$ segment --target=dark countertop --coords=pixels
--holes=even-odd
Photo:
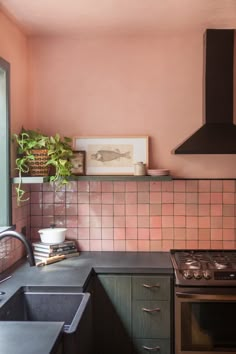
[[[0,295],[0,307],[5,303],[10,296],[14,294],[17,289],[22,286],[39,286],[43,288],[61,287],[65,290],[69,290],[84,291],[92,273],[129,274],[129,273],[148,274],[161,274],[172,275],[173,271],[169,254],[168,252],[82,252],[79,257],[70,258],[56,263],[41,267],[30,267],[26,261],[14,271],[10,269],[0,276],[3,278],[8,275],[12,274],[11,278],[0,284],[0,291],[4,291],[5,295]],[[33,326],[29,326],[29,330],[25,331],[26,335],[25,342],[31,337],[30,333],[34,334],[35,322]],[[50,353],[50,342],[45,341],[46,347],[41,352],[46,353]],[[20,331],[22,331],[21,326],[15,322],[15,326],[12,332],[15,336],[18,326]],[[2,348],[5,348],[2,343],[1,347],[1,354],[10,354],[9,350],[2,352]],[[57,328],[52,328],[52,336],[55,343],[55,335],[53,332]],[[34,344],[34,346],[41,345],[41,340]],[[33,354],[29,351],[24,351],[24,354]],[[40,329],[38,338],[41,338],[42,333]],[[7,328],[13,327],[14,322]],[[3,340],[1,335],[0,341]]]

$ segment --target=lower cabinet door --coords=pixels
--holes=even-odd
[[[169,301],[133,301],[132,310],[132,333],[134,338],[170,338],[170,305]]]
[[[170,340],[168,339],[135,339],[134,342],[134,346],[135,346],[134,350],[134,354],[146,354],[150,353],[165,354],[169,354],[171,353],[170,344]]]

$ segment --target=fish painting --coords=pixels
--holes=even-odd
[[[116,150],[98,150],[95,154],[91,154],[91,159],[94,160],[103,162],[107,162],[115,160],[119,160],[121,158],[131,159],[130,151],[123,153],[121,153],[119,149],[114,149]]]

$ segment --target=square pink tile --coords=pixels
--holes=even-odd
[[[199,216],[198,221],[199,228],[210,228],[212,225],[211,226],[212,220],[214,218],[216,217],[211,217],[211,218],[208,216]]]
[[[150,227],[153,228],[158,228],[162,227],[162,221],[161,223],[162,219],[161,216],[150,216]]]
[[[181,215],[174,215],[174,227],[181,228],[186,226],[186,219],[189,218]]]
[[[199,204],[199,216],[209,216],[210,214],[210,204]],[[218,206],[220,205],[215,205]]]
[[[211,248],[214,249],[222,249],[223,247],[223,241],[212,240],[211,243]]]
[[[211,229],[211,240],[222,240],[223,238],[223,233],[222,229]]]
[[[95,228],[91,227],[90,230],[90,239],[94,240],[101,239],[101,228]]]
[[[137,190],[140,192],[144,192],[149,191],[150,187],[149,189],[149,182],[143,181],[139,181],[141,182],[137,182]]]
[[[207,228],[204,229],[203,227],[203,229],[199,229],[198,233],[199,235],[199,240],[204,241],[210,240],[211,238],[211,229]]]
[[[102,228],[112,228],[113,226],[113,216],[102,216]]]
[[[88,204],[89,202],[89,193],[87,192],[78,192],[78,203],[85,204],[83,203]]]
[[[114,230],[114,239],[117,240],[125,240],[126,238],[126,231],[124,227],[115,227]]]
[[[199,206],[196,204],[186,204],[186,215],[189,216],[197,216],[198,214],[198,208],[200,205]]]
[[[126,244],[125,240],[114,240],[114,251],[125,251],[125,248]]]
[[[100,228],[101,226],[102,221],[101,220],[101,216],[95,216],[91,217],[90,215],[90,227],[97,228],[97,227]],[[82,217],[81,217],[82,219],[84,218]]]
[[[89,216],[78,216],[78,226],[81,227],[89,227]]]
[[[134,252],[138,251],[138,241],[136,240],[126,240],[126,251]]]
[[[121,181],[115,181],[114,183],[113,181],[114,192],[125,192],[125,182]]]
[[[173,181],[163,181],[161,182],[162,186],[162,192],[173,192],[174,188],[174,184]]]
[[[210,249],[211,247],[211,242],[207,240],[206,241],[204,240],[199,240],[199,249]]]
[[[43,192],[43,203],[53,203],[54,201],[54,192]]]
[[[149,228],[139,228],[138,231],[138,238],[139,240],[143,239],[145,240],[149,240],[150,235]]]
[[[117,193],[119,192],[115,193],[114,194],[114,204],[125,204],[125,193],[121,192]]]
[[[75,192],[77,192],[78,188],[78,182],[76,181],[70,181],[68,182],[70,183],[66,184],[65,188],[66,186],[66,191]]]
[[[235,235],[235,230],[233,229],[223,229],[223,240],[226,241],[231,240],[229,241],[234,241],[236,240]]]
[[[210,224],[211,228],[222,228],[223,226],[223,219],[222,217],[212,216],[210,220]],[[208,225],[207,227],[209,227]]]
[[[176,203],[178,204],[174,204],[174,215],[176,215],[181,216],[186,215],[186,209],[185,204],[180,204]]]
[[[163,227],[162,230],[162,239],[174,239],[174,229],[170,227],[167,228]]]
[[[100,204],[89,204],[89,215],[92,216],[98,216],[102,214],[102,205]]]
[[[62,204],[60,203],[65,203],[66,199],[66,193],[64,192],[56,192],[54,196],[54,202],[57,203]]]
[[[210,204],[211,200],[211,194],[206,192],[200,192],[199,195],[199,204]]]
[[[127,192],[125,195],[126,203],[129,204],[137,204],[137,193],[135,192]]]
[[[54,222],[57,226],[58,227],[66,227],[66,217],[63,215],[57,215],[59,216],[55,216],[54,221]]]
[[[146,252],[150,251],[150,244],[149,240],[138,240],[138,251]]]
[[[102,204],[113,204],[113,193],[102,193]]]
[[[43,189],[43,185],[44,185],[47,183],[43,184],[36,183],[38,184],[30,184],[30,190],[31,192],[42,191]],[[13,195],[15,191],[15,188],[13,188]]]
[[[30,197],[30,202],[33,203],[42,203],[43,201],[43,193],[41,192],[31,192]]]
[[[150,193],[148,192],[138,192],[138,202],[139,204],[144,203],[149,203],[150,201]]]
[[[114,215],[125,215],[125,205],[114,205]]]
[[[90,240],[90,251],[101,251],[102,249],[102,241],[100,240]]]
[[[198,193],[193,193],[194,192],[190,193],[186,193],[186,203],[189,204],[197,204],[198,202]]]
[[[155,192],[160,191],[162,190],[162,186],[161,181],[151,181],[150,184],[150,191]]]
[[[150,216],[149,215],[149,204],[138,204],[138,215]]]
[[[154,228],[150,229],[150,239],[153,240],[161,240],[162,238],[162,229],[160,228]]]
[[[150,204],[156,204],[161,203],[161,192],[150,192]]]
[[[66,192],[66,203],[78,203],[78,197],[77,193],[73,192]]]
[[[66,204],[66,215],[77,215],[78,213],[78,205],[76,204]]]
[[[90,195],[90,203],[95,204],[101,204],[102,200],[102,194],[97,192],[91,192]]]
[[[85,217],[81,219],[77,216],[71,215],[67,215],[65,219],[66,223],[66,227],[78,227],[76,226],[87,227],[88,225],[88,221],[87,219],[87,224],[84,219],[85,219]]]
[[[89,215],[90,209],[89,204],[78,204],[78,215]]]
[[[162,250],[165,251],[169,251],[169,250],[174,248],[174,240],[163,240],[162,243]]]
[[[127,227],[126,230],[126,239],[137,239],[137,227]]]
[[[174,201],[174,196],[173,192],[163,192],[162,195],[162,203],[173,203]]]
[[[222,216],[223,212],[223,208],[222,204],[211,204],[210,212],[212,216]]]
[[[174,191],[177,192],[185,192],[186,188],[186,181],[182,180],[174,180]]]
[[[138,216],[138,228],[149,228],[149,216]]]
[[[126,192],[137,192],[137,182],[135,181],[127,181],[125,184],[125,188]]]
[[[211,192],[222,192],[223,190],[223,185],[222,180],[212,180],[210,181],[211,183]]]
[[[90,183],[89,188],[84,191],[87,191],[100,193],[102,190],[101,181],[90,181]]]
[[[78,191],[89,192],[90,183],[92,182],[89,183],[89,181],[78,181],[77,187]]]
[[[176,240],[185,240],[186,238],[186,229],[184,228],[174,228],[174,237],[172,237]]]
[[[231,192],[227,192],[223,193],[223,204],[229,204],[227,205],[233,204],[234,206],[235,202],[235,193]]]
[[[199,244],[198,241],[192,240],[187,240],[186,243],[186,247],[190,249],[197,249],[199,248]]]
[[[162,204],[162,215],[164,215],[169,216],[174,214],[174,204]]]
[[[79,240],[84,239],[88,240],[90,237],[90,232],[89,228],[83,227],[85,228],[78,228],[78,238]]]
[[[116,227],[120,228],[121,227],[125,227],[125,216],[114,216],[114,225],[115,229]]]
[[[138,209],[137,204],[126,204],[126,216],[133,215],[137,215],[137,211]]]
[[[186,238],[189,242],[189,240],[192,241],[198,240],[198,229],[196,228],[194,229],[193,227],[192,229],[190,228],[188,229],[186,229]]]
[[[137,227],[137,216],[126,216],[126,225],[127,229],[129,227]]]
[[[234,216],[235,214],[235,206],[233,205],[223,205],[223,216]]]
[[[222,204],[223,200],[223,193],[217,192],[212,192],[211,195],[211,203],[214,204]]]
[[[223,217],[223,228],[235,228],[235,217]]]
[[[101,182],[102,188],[102,192],[113,192],[113,182],[109,181],[103,181]]]
[[[43,204],[39,203],[35,204],[31,204],[30,209],[31,215],[42,215],[42,212]]]
[[[223,180],[223,192],[235,192],[235,180]]]
[[[180,192],[174,192],[174,203],[183,204],[186,202],[186,193]]]
[[[174,223],[174,217],[172,216],[162,216],[161,218],[162,222],[161,220],[162,223],[162,227],[173,227]]]
[[[35,216],[31,215],[31,227],[40,227],[42,226],[42,222],[43,218],[42,220],[42,215],[39,215]]]
[[[90,251],[90,240],[79,240],[78,243],[78,250],[83,251]]]
[[[113,228],[103,228],[102,231],[102,239],[107,239],[107,240],[109,239],[110,240],[114,238],[114,235]]]
[[[113,251],[114,249],[114,241],[112,240],[102,240],[102,251]]]
[[[153,252],[162,251],[162,241],[156,240],[151,240],[150,243],[150,251]]]
[[[174,240],[174,248],[177,249],[185,249],[186,247],[186,241],[182,240]]]
[[[223,241],[223,249],[231,249],[229,250],[235,249],[235,242],[233,241]]]
[[[150,204],[150,215],[152,216],[156,216],[161,215],[161,206],[162,208],[161,204]]]
[[[114,214],[113,205],[111,205],[103,204],[102,207],[102,215],[105,216],[112,216]]]
[[[198,192],[198,181],[196,180],[186,180],[186,192]]]
[[[210,192],[210,180],[199,180],[198,185],[199,192]]]

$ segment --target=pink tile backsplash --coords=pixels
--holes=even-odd
[[[34,184],[28,187],[27,192],[30,197],[30,201],[24,203],[19,207],[15,201],[15,193],[13,197],[13,220],[19,232],[23,226],[27,226],[27,233],[33,241],[39,239],[38,230],[53,223],[60,227],[68,227],[67,237],[77,240],[80,250],[103,251],[167,251],[171,248],[236,249],[235,235],[235,225],[236,180],[174,180],[172,181],[153,181],[149,182],[123,181],[73,181],[62,190],[56,193],[52,184]],[[2,243],[0,250],[0,270],[6,269],[23,255],[24,251],[21,245],[10,240]]]

